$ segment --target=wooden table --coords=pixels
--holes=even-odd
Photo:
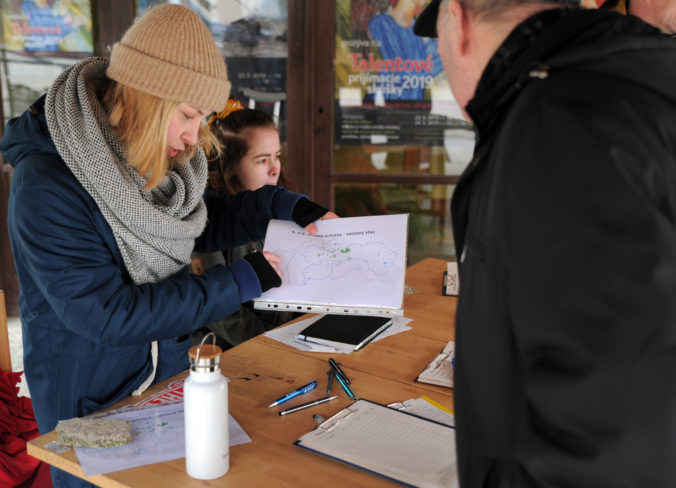
[[[314,428],[313,414],[329,417],[352,402],[334,382],[333,388],[339,399],[303,411],[280,417],[277,411],[289,407],[267,408],[269,402],[316,378],[319,384],[316,390],[305,395],[301,403],[323,397],[325,393],[328,354],[301,351],[263,336],[259,336],[225,352],[222,357],[222,373],[229,378],[229,411],[251,438],[252,442],[230,448],[230,471],[224,477],[209,481],[194,480],[186,474],[184,458],[91,477],[84,476],[73,449],[58,455],[43,446],[57,438],[54,431],[28,442],[28,453],[59,468],[103,487],[191,487],[195,486],[250,487],[308,487],[345,486],[364,487],[393,486],[386,479],[293,446],[294,441]],[[426,396],[448,408],[453,409],[453,395],[451,389],[415,382],[417,376],[454,335],[455,297],[441,296],[441,284],[446,261],[429,258],[407,269],[406,283],[417,290],[404,298],[404,315],[412,319],[411,330],[371,343],[365,348],[347,355],[333,355],[351,380],[353,388],[358,397],[385,404]],[[113,408],[140,401],[165,389],[170,382],[187,376],[187,371],[148,389],[144,396],[122,401]]]

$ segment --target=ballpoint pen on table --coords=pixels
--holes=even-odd
[[[345,374],[339,366],[333,359],[334,358],[329,358],[328,361],[330,365],[334,370],[336,376],[342,376],[343,379],[346,384],[350,384],[350,381],[346,374]]]
[[[334,372],[332,368],[327,371],[328,379],[326,394],[328,396],[330,396],[331,392],[334,375]]]
[[[313,381],[305,385],[282,397],[277,400],[269,405],[268,407],[272,407],[280,404],[296,396],[307,393],[315,388],[317,384],[317,381]]]
[[[331,397],[327,397],[314,401],[310,402],[285,410],[279,412],[280,417],[281,416],[301,410],[317,405],[330,401],[339,397],[336,395]]]
[[[347,384],[345,383],[344,378],[339,374],[334,375],[345,392],[350,398],[355,399],[355,395],[354,394]]]

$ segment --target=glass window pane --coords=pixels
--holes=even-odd
[[[22,113],[37,98],[46,91],[54,79],[68,66],[93,53],[92,20],[89,0],[40,0],[17,2],[6,0],[0,0],[1,21],[0,50],[2,74],[3,109],[5,117],[5,121]]]
[[[426,146],[444,147],[445,135],[470,134],[472,126],[465,119],[450,90],[437,49],[437,39],[422,38],[413,34],[412,30],[415,19],[425,5],[426,1],[394,0],[336,0],[335,86],[334,91],[336,119],[335,140],[338,145]]]
[[[411,32],[416,18],[429,1],[423,0],[336,0],[336,30],[334,64],[335,145],[331,176],[350,175],[350,181],[359,181],[361,175],[372,184],[357,185],[342,183],[334,187],[336,208],[340,215],[358,215],[351,212],[377,213],[384,204],[388,212],[410,212],[409,257],[412,261],[427,256],[454,257],[450,216],[450,193],[449,176],[458,178],[472,158],[474,146],[474,132],[453,97],[438,53],[436,40],[417,37]],[[388,179],[402,181],[401,175],[426,176],[425,181],[431,184],[391,184]]]
[[[444,147],[434,146],[419,146],[365,145],[356,146],[350,145],[339,145],[334,148],[333,174],[352,174],[356,173],[389,175],[404,174],[418,174],[448,176],[459,175],[470,160],[473,149],[473,138],[469,147],[461,146]],[[457,144],[456,140],[446,139],[451,143]]]
[[[450,185],[365,184],[341,184],[333,186],[336,213],[343,217],[384,214],[409,213],[408,246],[408,265],[414,264],[426,257],[437,257],[450,260],[455,258],[453,239],[450,223],[450,199],[454,186]]]
[[[286,141],[286,92],[288,10],[288,0],[186,0],[169,2],[160,0],[138,0],[138,10],[139,16],[149,7],[167,3],[180,3],[194,10],[202,19],[208,27],[226,62],[229,78],[232,84],[232,94],[246,107],[264,110],[272,115],[280,129],[282,141]]]

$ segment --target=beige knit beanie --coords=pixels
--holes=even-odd
[[[228,80],[225,62],[203,21],[191,9],[175,4],[167,4],[150,9],[128,29],[121,41],[114,45],[109,66],[106,72],[108,77],[120,83],[164,99],[188,103],[196,107],[218,112],[225,106],[229,96],[231,85]]]

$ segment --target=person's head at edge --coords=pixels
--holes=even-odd
[[[124,147],[129,165],[133,166],[146,181],[146,188],[151,189],[159,184],[173,165],[192,158],[198,146],[206,148],[213,154],[220,150],[218,142],[202,120],[212,112],[220,110],[226,103],[230,90],[225,63],[206,26],[192,10],[179,5],[169,4],[150,9],[128,29],[121,41],[114,45],[106,74],[113,82],[105,93],[104,104],[115,133]]]
[[[603,3],[602,8],[610,9],[635,16],[656,27],[666,34],[676,34],[676,3],[672,0],[608,0]]]
[[[483,71],[496,50],[516,25],[535,13],[548,9],[566,7],[578,7],[579,3],[574,1],[510,0],[432,0],[416,21],[414,31],[418,36],[438,37],[438,49],[451,90],[465,117],[470,120],[465,108],[472,98]]]
[[[247,190],[255,190],[265,185],[276,185],[289,186],[281,162],[281,146],[279,132],[271,115],[261,110],[244,108],[237,100],[231,98],[223,111],[211,118],[209,124],[223,147],[220,156],[210,159],[209,186],[217,190],[224,188],[231,194]]]

